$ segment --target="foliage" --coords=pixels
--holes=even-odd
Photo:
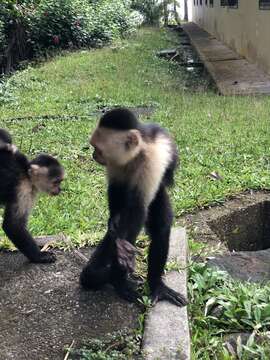
[[[190,303],[189,307],[191,322],[192,338],[194,359],[213,359],[224,360],[233,358],[224,345],[224,336],[227,334],[238,333],[250,333],[251,335],[247,345],[241,343],[240,338],[238,340],[237,356],[242,359],[250,359],[252,355],[256,359],[268,359],[270,355],[270,346],[262,340],[260,344],[255,339],[255,337],[263,339],[266,333],[270,328],[270,284],[261,285],[234,281],[228,276],[226,272],[215,270],[208,268],[206,264],[201,263],[195,264],[190,267],[188,288]]]
[[[41,53],[48,49],[89,46],[99,46],[111,42],[114,38],[125,36],[135,29],[142,21],[138,13],[134,13],[129,6],[129,2],[122,0],[103,0],[95,2],[91,2],[88,0],[29,0],[25,1],[5,0],[0,9],[0,54],[4,54],[1,66],[8,71],[12,70],[10,63],[15,63]]]
[[[158,25],[163,12],[163,8],[161,2],[158,0],[132,0],[132,4],[131,6],[136,10],[137,10],[144,15],[145,19],[145,23],[149,24],[150,25]]]
[[[33,31],[32,38],[37,46],[46,48],[51,46],[66,47],[71,45],[76,47],[85,46],[94,46],[109,42],[116,37],[125,35],[133,25],[129,20],[130,10],[121,0],[112,1],[101,1],[96,4],[90,5],[88,0],[42,0],[35,13],[33,19],[33,29],[37,29],[40,31]]]

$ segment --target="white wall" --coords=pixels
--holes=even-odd
[[[205,6],[205,0],[203,0],[203,6],[193,6],[193,0],[189,0],[189,20],[194,22],[225,43],[240,54],[244,56],[250,61],[256,63],[266,72],[270,73],[270,10],[259,10],[259,0],[238,0],[238,9],[225,8],[220,6],[220,0],[214,0],[214,8]]]

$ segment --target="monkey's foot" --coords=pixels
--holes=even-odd
[[[125,280],[122,284],[114,284],[115,291],[116,291],[120,298],[121,298],[129,302],[138,302],[138,299],[140,296],[133,282]]]
[[[129,273],[130,273],[134,272],[135,268],[135,258],[137,251],[136,247],[127,241],[123,239],[118,238],[116,241],[117,256],[118,260],[120,266]]]
[[[45,252],[40,252],[38,256],[33,259],[31,259],[31,262],[36,263],[54,263],[56,260],[56,255],[53,253],[49,251],[43,251]]]
[[[188,303],[187,299],[184,296],[165,285],[162,281],[152,292],[151,296],[151,300],[153,304],[157,304],[156,303],[161,300],[166,300],[178,306],[183,307],[181,306],[186,306]]]

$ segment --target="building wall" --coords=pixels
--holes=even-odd
[[[255,63],[265,71],[270,73],[270,10],[259,10],[259,0],[238,0],[238,7],[237,9],[220,6],[220,0],[214,0],[214,7],[209,7],[209,0],[208,1],[208,6],[205,5],[205,0],[202,0],[203,5],[194,6],[194,0],[189,0],[189,21],[193,21],[210,33],[225,43],[231,48],[252,62]]]

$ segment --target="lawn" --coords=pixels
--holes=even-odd
[[[55,198],[41,197],[37,204],[30,221],[30,228],[34,235],[64,233],[76,245],[92,244],[99,240],[104,232],[107,212],[106,207],[104,170],[92,161],[90,152],[87,148],[88,138],[98,119],[97,110],[115,105],[138,106],[153,106],[155,110],[150,120],[157,122],[170,130],[178,145],[181,158],[181,167],[177,173],[175,187],[171,192],[176,218],[203,206],[222,202],[229,196],[250,188],[255,189],[270,189],[270,140],[269,131],[270,101],[269,97],[223,97],[218,95],[201,79],[195,87],[192,75],[175,63],[159,59],[155,54],[160,49],[172,47],[179,41],[177,34],[164,30],[144,28],[131,38],[114,44],[110,47],[89,51],[85,50],[71,53],[67,52],[37,66],[30,66],[25,70],[18,72],[0,85],[0,127],[8,128],[20,149],[31,157],[41,151],[48,152],[58,157],[66,168],[66,177],[63,194]],[[222,180],[214,180],[209,175],[215,171],[221,176]],[[66,118],[73,115],[78,118]],[[52,116],[59,116],[57,120]]]
[[[147,105],[156,107],[150,121],[155,121],[169,129],[177,141],[181,158],[181,166],[176,177],[176,187],[171,191],[176,217],[202,206],[222,201],[228,196],[246,189],[270,188],[269,124],[270,102],[269,97],[219,97],[212,89],[189,88],[190,76],[175,63],[161,60],[155,56],[157,50],[172,46],[178,41],[177,35],[163,30],[145,28],[132,38],[117,43],[110,47],[96,50],[65,53],[37,66],[18,72],[1,85],[0,92],[0,126],[10,130],[17,145],[31,157],[42,150],[57,156],[65,166],[67,175],[64,192],[60,197],[53,199],[46,197],[40,199],[30,223],[31,229],[35,235],[65,233],[78,245],[97,240],[104,231],[106,220],[105,178],[103,169],[92,162],[90,151],[85,148],[90,133],[94,127],[98,118],[95,112],[102,107],[116,105],[138,106]],[[213,170],[222,175],[223,181],[213,181],[209,175]],[[41,118],[45,115],[63,115],[59,120]],[[78,119],[65,119],[64,115],[85,115]],[[31,117],[25,120],[10,120],[10,118]]]

